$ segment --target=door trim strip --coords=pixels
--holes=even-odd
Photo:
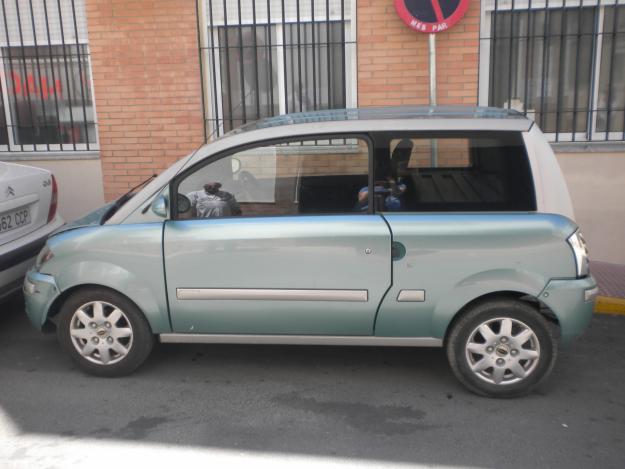
[[[250,335],[228,334],[207,334],[166,333],[158,335],[161,343],[193,343],[216,344],[263,344],[288,345],[371,346],[408,347],[440,347],[444,344],[441,339],[430,337],[387,337],[365,336],[327,336],[305,335]]]
[[[399,302],[425,302],[425,290],[401,290],[398,295],[396,301]]]
[[[253,289],[207,288],[176,288],[176,296],[178,300],[256,300],[279,301],[332,301],[355,302],[368,302],[368,290],[333,290],[303,289]]]

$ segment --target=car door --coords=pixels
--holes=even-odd
[[[208,162],[185,172],[172,185],[172,191],[191,205],[189,211],[178,210],[164,226],[164,255],[167,287],[173,331],[183,333],[237,334],[364,335],[372,335],[377,308],[391,283],[390,232],[383,218],[368,212],[368,198],[370,145],[365,137],[285,141],[244,149],[213,157]]]

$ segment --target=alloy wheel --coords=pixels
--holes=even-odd
[[[86,360],[99,365],[111,365],[121,361],[128,355],[133,343],[133,331],[131,323],[125,313],[115,305],[101,301],[92,301],[81,306],[74,312],[70,322],[70,336],[74,347]]]
[[[498,317],[484,322],[474,329],[470,335],[465,347],[466,358],[472,372],[481,379],[489,383],[499,385],[506,385],[516,383],[527,378],[536,368],[540,359],[540,344],[536,333],[527,325],[520,320],[504,317]]]

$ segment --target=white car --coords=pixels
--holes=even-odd
[[[0,300],[20,288],[26,271],[34,264],[37,255],[45,243],[49,235],[65,223],[57,213],[58,190],[55,178],[49,171],[33,167],[3,162],[0,162]]]

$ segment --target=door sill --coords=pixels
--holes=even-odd
[[[310,335],[255,335],[221,334],[164,333],[159,335],[160,343],[195,343],[218,344],[266,344],[289,345],[326,345],[349,346],[379,346],[402,347],[442,347],[443,343],[441,339],[429,337],[387,337],[365,336],[332,336]]]

